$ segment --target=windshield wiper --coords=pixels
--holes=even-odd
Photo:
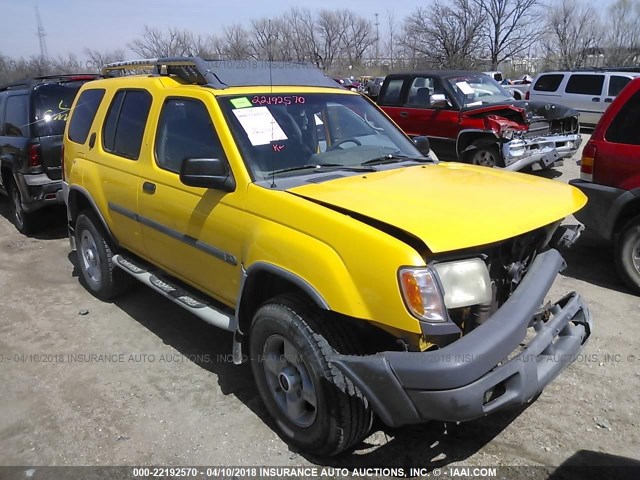
[[[335,163],[322,163],[314,165],[306,165],[282,169],[273,171],[272,174],[277,174],[296,171],[309,170],[313,170],[319,172],[323,172],[339,170],[343,170],[359,172],[374,172],[378,170],[376,168],[359,165],[343,165]]]
[[[428,157],[422,158],[418,158],[401,155],[388,154],[383,156],[372,159],[361,163],[362,166],[370,165],[374,165],[394,163],[409,161],[418,162],[422,163],[433,162],[433,159]]]

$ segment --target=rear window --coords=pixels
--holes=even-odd
[[[62,135],[69,116],[71,106],[80,88],[86,82],[74,81],[75,82],[55,83],[45,83],[34,88],[34,96],[36,128],[38,136]]]
[[[101,101],[105,93],[105,89],[91,89],[83,92],[80,97],[77,103],[70,121],[68,136],[70,140],[76,143],[84,144],[86,140]]]
[[[553,92],[557,91],[565,75],[559,74],[550,74],[548,75],[542,75],[536,82],[533,88],[534,90],[544,92]]]
[[[613,143],[636,145],[640,145],[640,90],[631,97],[619,111],[608,128],[605,136],[606,140]]]
[[[573,74],[567,83],[566,89],[566,93],[592,95],[601,95],[604,82],[604,75]]]
[[[628,77],[616,76],[611,76],[609,81],[608,96],[617,96],[622,90],[632,79]]]

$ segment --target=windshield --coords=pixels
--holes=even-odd
[[[72,82],[42,84],[35,89],[35,112],[37,123],[38,136],[43,136],[62,135],[69,115],[69,110],[78,91],[84,82],[76,81]]]
[[[513,100],[510,94],[505,91],[495,80],[486,75],[478,73],[467,75],[450,77],[446,79],[452,88],[460,104],[466,107],[476,106]]]
[[[380,111],[359,95],[335,94],[270,94],[258,95],[220,97],[220,103],[248,168],[256,180],[266,179],[274,175],[299,175],[313,172],[313,168],[332,167],[356,170],[366,163],[386,163],[406,158],[424,158],[412,142],[387,119]]]

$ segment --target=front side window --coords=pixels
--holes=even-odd
[[[7,98],[6,107],[5,130],[5,135],[9,136],[26,137],[29,135],[28,106],[28,95],[14,95]]]
[[[558,89],[564,77],[564,74],[550,74],[546,75],[543,75],[538,78],[533,87],[534,91],[547,92],[556,92]]]
[[[183,160],[190,158],[225,158],[223,149],[214,127],[206,106],[198,100],[179,98],[172,98],[165,101],[161,113],[156,134],[155,149],[156,161],[159,167],[179,174]]]
[[[151,94],[142,90],[120,90],[113,99],[103,129],[103,148],[109,152],[133,160],[138,160],[144,132],[152,100]]]
[[[638,91],[628,100],[618,112],[608,128],[605,136],[606,140],[612,143],[616,143],[634,145],[640,145],[640,91]]]
[[[604,82],[604,75],[574,74],[569,79],[565,91],[567,93],[591,95],[601,95]]]
[[[430,98],[434,91],[434,79],[429,77],[415,77],[409,89],[407,100],[408,105],[425,108],[429,107],[431,102]]]
[[[222,109],[247,166],[255,179],[262,180],[281,175],[289,176],[313,172],[313,168],[351,168],[355,170],[373,162],[384,162],[407,158],[422,158],[415,145],[376,108],[359,95],[326,93],[297,95],[277,94],[219,97]]]

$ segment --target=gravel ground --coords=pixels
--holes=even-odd
[[[552,299],[574,289],[584,295],[591,308],[596,328],[582,358],[567,369],[529,407],[459,425],[435,423],[396,430],[377,430],[354,452],[331,459],[314,458],[294,452],[278,436],[260,400],[248,366],[234,366],[230,360],[231,335],[199,321],[149,289],[139,286],[111,304],[96,300],[79,283],[66,237],[63,212],[52,212],[48,229],[42,235],[23,237],[9,224],[6,198],[0,201],[0,465],[223,465],[416,466],[433,468],[449,465],[505,465],[616,464],[640,460],[640,347],[640,298],[629,294],[615,273],[611,248],[587,233],[565,255],[569,266],[554,283]],[[547,174],[560,182],[579,176],[574,159]]]

